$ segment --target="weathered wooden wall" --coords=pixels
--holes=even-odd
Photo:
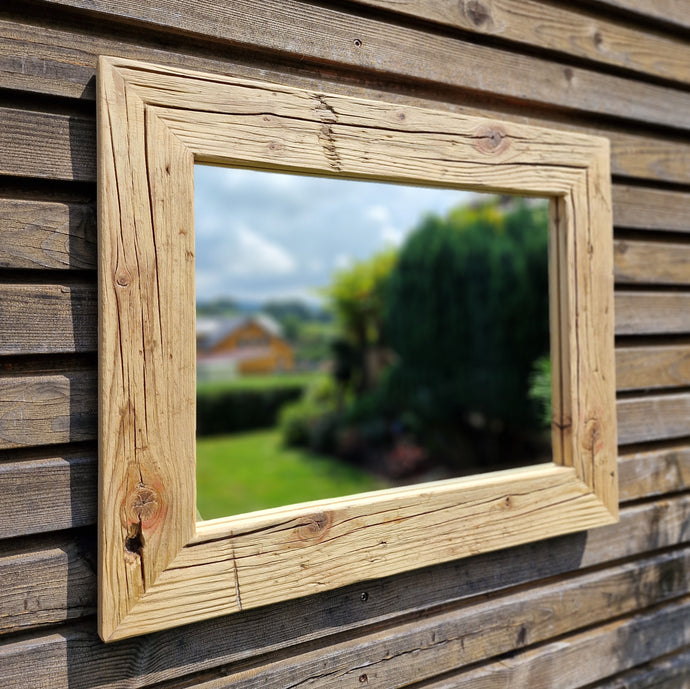
[[[633,688],[690,686],[690,137],[690,10],[686,0],[591,0],[579,3],[538,0],[360,0],[334,2],[287,0],[19,0],[0,5],[0,500],[0,685],[13,688],[162,687],[428,687]],[[95,632],[96,407],[95,180],[95,65],[98,54],[116,55],[394,100],[605,135],[611,138],[616,254],[621,520],[615,526],[465,560],[106,646]]]

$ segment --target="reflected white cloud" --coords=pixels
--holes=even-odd
[[[196,165],[195,170],[195,204],[197,299],[204,300],[225,295],[256,301],[264,299],[308,295],[312,301],[317,289],[329,283],[334,268],[346,266],[353,260],[366,258],[387,247],[400,245],[424,213],[432,212],[443,214],[451,207],[469,199],[473,193],[467,192],[251,171]]]
[[[281,246],[244,226],[240,226],[229,232],[235,241],[235,248],[227,264],[227,271],[230,276],[276,276],[289,274],[294,272],[297,264],[293,256]]]

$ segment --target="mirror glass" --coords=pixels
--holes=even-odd
[[[197,518],[210,519],[313,500],[551,461],[548,263],[548,200],[399,185],[195,165],[197,403]]]

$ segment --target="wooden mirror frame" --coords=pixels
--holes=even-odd
[[[472,117],[424,108],[308,91],[275,84],[179,70],[103,56],[98,66],[99,278],[99,634],[107,642],[496,549],[607,524],[617,520],[612,231],[608,140],[601,138]],[[193,173],[194,162],[257,169],[551,197],[550,302],[553,381],[553,463],[297,505],[197,523],[195,480],[195,325]]]

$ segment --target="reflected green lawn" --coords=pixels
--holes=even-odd
[[[335,458],[313,454],[301,449],[282,447],[280,431],[274,429],[230,435],[197,439],[197,507],[203,519],[209,519],[312,500],[353,494],[388,487],[388,483]]]

